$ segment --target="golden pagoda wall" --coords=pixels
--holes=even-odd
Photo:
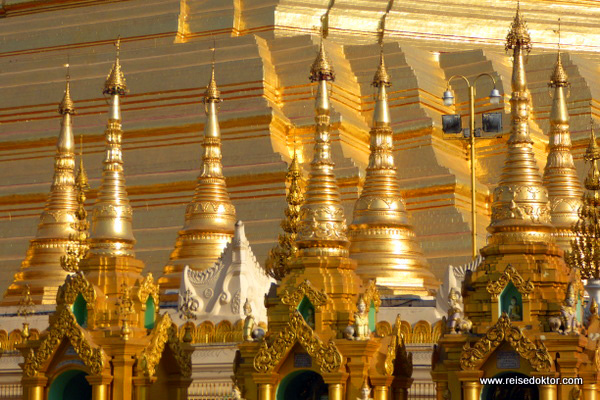
[[[107,2],[34,2],[9,0],[5,1],[0,66],[0,292],[4,292],[24,257],[48,192],[59,120],[54,111],[63,89],[64,64],[70,56],[73,97],[79,110],[74,120],[75,135],[84,134],[85,158],[92,188],[98,187],[103,147],[105,100],[97,94],[115,53],[111,42],[119,33],[123,38],[122,60],[132,94],[124,100],[124,153],[128,190],[133,208],[137,255],[158,278],[183,220],[185,206],[191,198],[200,162],[203,110],[200,102],[210,65],[211,34],[217,38],[217,77],[224,99],[220,113],[226,181],[238,215],[245,222],[252,247],[261,263],[276,240],[285,193],[284,174],[294,138],[303,144],[303,161],[311,160],[313,139],[311,87],[307,82],[307,67],[316,49],[315,38],[310,38],[330,0],[314,0],[314,7],[301,6],[299,1],[137,0]],[[394,6],[387,19],[385,52],[394,84],[389,92],[399,177],[418,238],[435,272],[450,264],[463,264],[470,256],[470,183],[466,154],[461,142],[441,139],[440,114],[451,112],[440,101],[446,78],[458,71],[470,77],[486,71],[498,77],[505,94],[510,90],[510,64],[501,47],[508,21],[513,17],[513,4],[499,1],[494,17],[474,0],[448,3],[444,26],[428,3],[413,1]],[[351,215],[368,157],[368,127],[373,107],[373,90],[368,86],[378,54],[374,35],[388,1],[375,1],[360,5],[339,1],[330,12],[330,35],[326,49],[339,76],[333,88],[332,136],[334,161],[347,215]],[[566,4],[562,12],[564,63],[573,85],[568,102],[576,163],[579,168],[590,114],[597,117],[597,99],[590,109],[589,98],[600,99],[596,70],[600,57],[593,46],[598,40],[596,11],[582,1]],[[555,55],[539,53],[553,47],[556,15],[550,2],[532,1],[522,3],[533,36],[547,42],[537,44],[526,69],[533,98],[532,134],[539,166],[544,167],[550,98],[546,86]],[[489,224],[489,188],[495,187],[504,156],[506,137],[478,143],[479,212],[478,227],[480,246],[485,243],[484,227]],[[477,114],[494,109],[481,100],[489,90],[482,86],[477,102]],[[455,84],[459,111],[466,108],[464,87]],[[90,206],[96,197],[93,189],[88,196]],[[500,105],[507,119],[508,102]],[[457,29],[469,22],[469,30]],[[592,25],[577,24],[584,19]]]

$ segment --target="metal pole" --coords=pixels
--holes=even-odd
[[[476,226],[477,222],[476,201],[476,172],[475,165],[476,165],[475,142],[475,87],[470,85],[469,87],[470,103],[470,134],[471,156],[470,154],[471,162],[471,186],[472,230],[472,256],[474,260],[477,256],[477,245]]]

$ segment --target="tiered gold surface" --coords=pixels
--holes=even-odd
[[[566,101],[570,86],[567,75],[564,69],[560,52],[559,52],[554,70],[551,76],[549,85],[553,93],[553,99],[550,117],[549,146],[549,152],[546,166],[544,171],[543,182],[548,191],[550,202],[550,213],[551,221],[556,229],[554,233],[557,244],[565,251],[570,250],[570,243],[574,236],[572,229],[578,218],[578,211],[581,205],[581,199],[583,192],[573,160],[571,138],[569,130],[569,114]]]
[[[17,305],[25,287],[29,285],[32,299],[37,304],[54,304],[58,287],[64,280],[68,273],[61,267],[60,260],[66,253],[67,247],[73,244],[72,237],[75,232],[73,226],[76,221],[75,213],[77,209],[77,194],[75,188],[75,163],[72,118],[75,111],[70,92],[70,84],[67,80],[64,96],[57,111],[62,115],[61,129],[56,146],[57,150],[54,159],[54,174],[52,183],[45,207],[40,217],[35,238],[31,242],[25,259],[22,263],[20,269],[15,275],[12,283],[4,294],[1,305]]]
[[[350,245],[350,256],[358,262],[357,273],[365,280],[374,279],[383,293],[423,295],[431,295],[438,286],[438,282],[432,273],[417,241],[412,227],[409,223],[404,200],[401,193],[393,156],[393,134],[389,109],[387,89],[392,84],[385,65],[382,47],[378,68],[373,80],[373,85],[377,90],[376,100],[371,131],[369,164],[366,169],[366,177],[362,193],[354,206],[354,219],[349,228]]]
[[[233,236],[236,219],[235,210],[228,193],[225,178],[223,174],[221,146],[221,135],[217,112],[221,99],[215,78],[214,63],[211,72],[211,77],[204,96],[204,104],[207,117],[204,130],[201,173],[198,177],[194,197],[186,209],[184,228],[179,232],[175,247],[159,281],[162,292],[171,289],[178,289],[180,284],[180,276],[185,265],[189,265],[193,270],[202,270],[212,267],[221,254],[225,246]]]

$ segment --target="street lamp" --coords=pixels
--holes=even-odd
[[[482,136],[475,129],[475,84],[480,78],[485,76],[490,78],[493,84],[493,88],[489,96],[490,104],[498,105],[502,96],[496,87],[496,83],[494,77],[487,73],[482,73],[475,78],[472,85],[465,76],[459,75],[454,75],[447,80],[447,88],[442,97],[443,102],[445,106],[450,106],[454,105],[455,97],[453,92],[450,88],[451,81],[456,78],[462,78],[466,83],[469,90],[470,122],[468,131],[462,129],[460,119],[460,115],[443,115],[443,129],[445,133],[458,133],[463,132],[463,138],[470,140],[471,178],[472,244],[472,255],[475,260],[477,256],[476,227],[477,216],[476,211],[476,184],[475,155],[475,138]],[[484,132],[501,132],[502,128],[502,117],[501,113],[486,113],[482,114]]]

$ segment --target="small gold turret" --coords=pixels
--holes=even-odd
[[[569,250],[573,234],[572,227],[578,219],[578,211],[581,204],[583,192],[571,154],[571,139],[569,129],[569,115],[566,102],[567,92],[570,85],[568,78],[563,66],[559,47],[556,64],[550,79],[549,87],[553,90],[553,99],[550,117],[549,146],[549,152],[543,178],[544,185],[548,190],[550,201],[550,214],[552,223],[556,229],[554,234],[558,245],[564,250]]]
[[[179,233],[168,264],[163,271],[163,275],[159,280],[161,291],[179,288],[181,272],[186,264],[195,270],[203,270],[212,266],[221,254],[225,246],[233,237],[236,218],[235,209],[230,199],[222,169],[221,135],[218,117],[218,105],[222,100],[216,84],[214,58],[210,78],[203,100],[207,117],[204,129],[203,151],[201,172],[197,179],[194,197],[186,209],[184,227]]]
[[[525,53],[531,50],[531,39],[518,7],[516,14],[507,38],[506,49],[513,51],[512,94],[511,101],[512,127],[508,143],[508,152],[498,186],[494,192],[492,208],[492,222],[488,229],[493,234],[490,243],[550,242],[553,228],[550,222],[548,195],[547,189],[543,187],[541,178],[533,152],[532,141],[529,132],[529,121],[531,105],[531,95],[527,88],[525,72]]]
[[[116,59],[107,78],[104,86],[103,93],[110,96],[110,106],[107,127],[105,131],[106,147],[101,183],[93,210],[90,238],[90,254],[98,255],[117,256],[124,255],[134,257],[133,246],[135,242],[132,225],[132,209],[130,205],[126,189],[124,174],[121,143],[122,137],[120,99],[126,93],[127,89],[120,63],[120,38],[116,43]]]
[[[574,269],[579,269],[582,279],[600,279],[600,261],[597,256],[600,252],[600,173],[597,162],[600,158],[600,147],[598,147],[593,125],[590,130],[590,142],[585,154],[584,158],[590,165],[584,184],[587,191],[583,196],[582,204],[579,210],[579,217],[573,228],[574,237],[571,243],[571,251],[566,252],[565,256],[565,260],[570,267]]]
[[[268,274],[275,279],[279,281],[287,274],[291,260],[296,256],[298,248],[296,243],[300,211],[301,206],[304,201],[304,195],[301,188],[302,173],[296,152],[295,151],[286,175],[286,179],[289,185],[288,193],[286,199],[288,205],[285,211],[285,219],[280,223],[284,233],[279,235],[277,246],[271,250],[265,264]]]
[[[373,122],[370,134],[371,138],[369,163],[367,167],[364,188],[354,207],[354,219],[348,230],[351,242],[350,256],[358,262],[357,273],[365,280],[373,279],[383,291],[395,294],[406,294],[429,295],[438,287],[438,282],[432,273],[416,239],[413,229],[409,222],[404,202],[400,190],[393,155],[393,135],[387,93],[387,88],[392,84],[386,69],[381,47],[379,65],[372,84],[377,90]]]
[[[63,282],[68,273],[61,267],[61,259],[66,253],[68,247],[72,244],[71,237],[75,233],[73,226],[77,222],[76,213],[78,207],[74,171],[75,167],[74,142],[72,122],[72,118],[75,112],[74,105],[70,92],[70,77],[67,73],[64,97],[58,108],[58,112],[62,116],[61,129],[57,143],[57,151],[54,163],[54,175],[49,195],[44,210],[41,214],[36,236],[31,242],[26,257],[5,294],[2,305],[16,305],[26,285],[29,285],[31,297],[35,304],[54,304],[58,288]]]
[[[347,256],[349,243],[346,234],[347,227],[336,178],[333,172],[334,164],[332,159],[329,127],[331,107],[327,82],[335,80],[335,74],[325,52],[323,40],[321,40],[318,55],[311,67],[310,78],[311,82],[317,82],[317,92],[315,105],[316,115],[316,128],[314,152],[306,194],[306,199],[300,210],[300,222],[298,234],[298,247],[302,255],[313,255],[326,253],[330,255]]]

